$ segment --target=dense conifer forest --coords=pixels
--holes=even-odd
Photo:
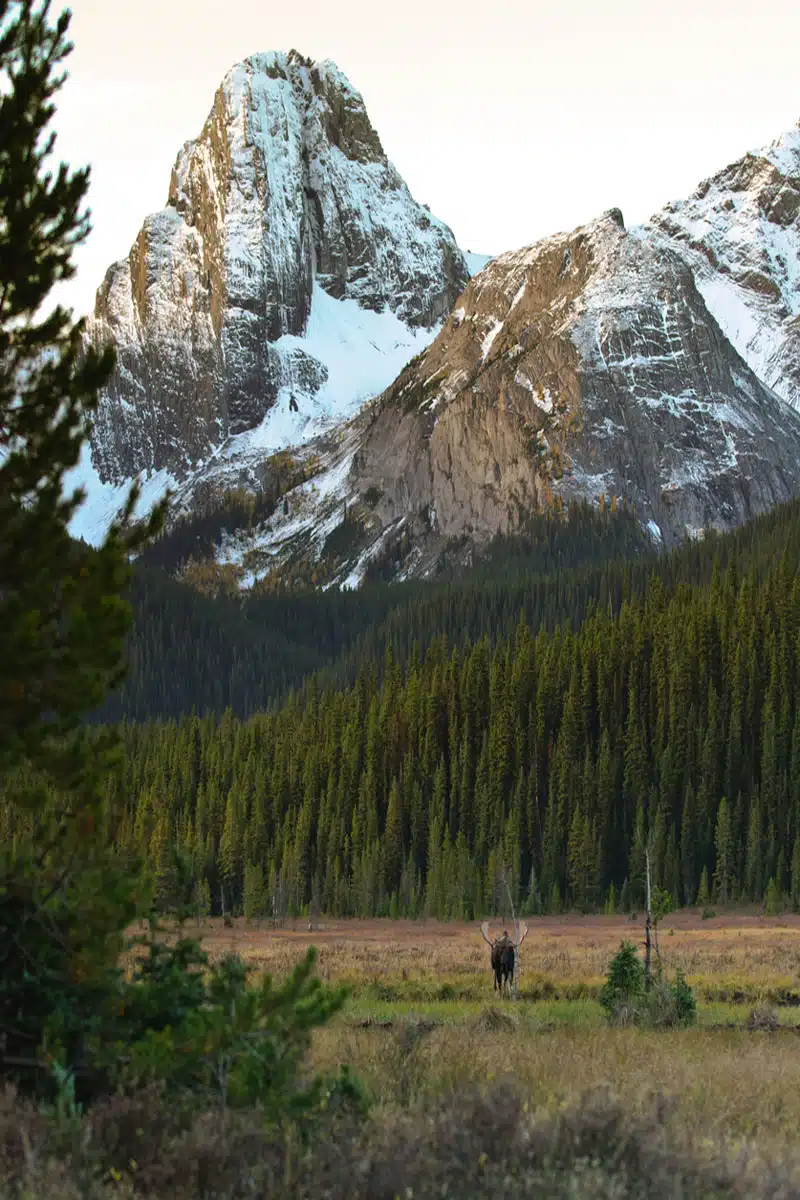
[[[567,623],[575,630],[592,611],[618,612],[625,600],[644,594],[653,573],[668,587],[709,582],[715,563],[724,568],[733,555],[760,573],[782,552],[796,553],[793,524],[800,507],[791,504],[732,533],[692,543],[672,554],[660,554],[629,512],[595,511],[585,505],[574,505],[563,516],[538,516],[523,535],[496,539],[481,558],[464,568],[455,550],[434,579],[393,584],[369,582],[353,593],[289,587],[246,594],[206,596],[166,574],[184,562],[183,532],[173,546],[168,535],[135,571],[132,592],[135,621],[128,649],[128,675],[121,689],[102,708],[102,720],[177,718],[196,710],[200,715],[230,710],[243,718],[265,710],[313,676],[338,686],[352,686],[363,664],[372,664],[380,676],[388,649],[401,666],[443,634],[451,646],[465,646],[487,635],[492,644],[512,634],[522,612],[533,633]]]
[[[207,623],[203,639],[188,620],[178,648],[189,679],[160,680],[165,707],[175,719],[123,724],[124,770],[115,786],[123,814],[114,834],[121,854],[143,855],[152,866],[161,906],[279,916],[317,910],[333,914],[474,916],[505,901],[504,873],[516,904],[525,912],[642,904],[645,849],[650,847],[654,878],[678,904],[762,900],[767,891],[796,903],[800,897],[800,718],[798,708],[800,506],[795,502],[730,533],[656,557],[613,524],[604,536],[626,539],[629,554],[555,571],[557,547],[545,550],[526,538],[493,546],[489,560],[459,579],[354,593],[201,602],[174,584],[161,583],[159,594]],[[286,671],[269,675],[270,638],[284,643]],[[258,694],[274,698],[294,682],[298,687],[263,712],[253,711]],[[134,669],[134,685],[147,697],[144,655]],[[205,714],[192,711],[192,686],[205,698]],[[260,642],[255,614],[275,620]],[[154,629],[139,627],[134,652]],[[217,666],[228,682],[213,692]],[[596,546],[602,554],[604,527],[596,526]]]

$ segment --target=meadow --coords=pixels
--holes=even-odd
[[[665,972],[682,968],[698,999],[696,1027],[658,1031],[609,1027],[597,997],[610,960],[623,938],[641,942],[642,925],[624,917],[581,916],[528,918],[528,934],[520,950],[521,972],[518,1000],[502,1000],[494,992],[487,951],[476,922],[322,920],[309,931],[307,920],[283,925],[209,922],[201,931],[211,958],[236,950],[253,969],[283,977],[311,944],[318,949],[318,973],[328,981],[346,983],[351,991],[344,1013],[315,1035],[313,1062],[324,1070],[346,1061],[355,1070],[378,1106],[391,1107],[459,1093],[462,1088],[515,1078],[535,1110],[552,1112],[598,1088],[608,1087],[632,1109],[644,1111],[658,1092],[674,1098],[679,1125],[709,1134],[788,1145],[800,1124],[800,917],[722,914],[707,920],[688,910],[667,917],[658,935]],[[767,1013],[772,1031],[760,1029]]]
[[[350,988],[345,1008],[314,1033],[310,1067],[331,1079],[345,1063],[357,1079],[358,1108],[326,1107],[300,1138],[291,1122],[276,1130],[254,1109],[210,1108],[184,1116],[166,1094],[153,1087],[110,1097],[83,1114],[56,1112],[49,1117],[9,1092],[0,1095],[0,1200],[193,1200],[212,1196],[219,1200],[428,1200],[459,1195],[465,1200],[541,1196],[556,1200],[673,1200],[677,1197],[737,1200],[800,1200],[800,1003],[800,919],[725,912],[710,920],[686,911],[667,918],[659,935],[665,974],[682,967],[697,993],[697,1023],[687,1028],[611,1027],[597,995],[621,939],[641,941],[642,924],[622,917],[532,917],[521,954],[519,999],[501,999],[493,990],[488,951],[477,924],[375,920],[288,921],[281,926],[212,920],[184,932],[200,934],[212,961],[234,951],[255,971],[283,979],[313,944],[320,976]]]

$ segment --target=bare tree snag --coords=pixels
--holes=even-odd
[[[645,990],[649,992],[651,981],[651,940],[652,922],[651,899],[651,885],[649,848],[646,852],[646,910],[645,933]]]

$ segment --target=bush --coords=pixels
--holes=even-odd
[[[682,971],[678,970],[674,981],[670,982],[659,971],[649,991],[645,991],[644,967],[634,945],[624,940],[617,954],[611,962],[606,981],[600,993],[600,1002],[614,1025],[646,1024],[656,1028],[664,1028],[690,1025],[696,1020],[696,1003],[693,991],[687,982]]]
[[[689,1025],[695,1022],[697,1014],[696,1001],[693,990],[686,980],[682,969],[677,969],[676,977],[672,987],[675,999],[678,1020],[681,1025]]]
[[[675,980],[671,982],[659,974],[646,998],[642,1016],[652,1028],[669,1028],[692,1025],[696,1019],[696,1003],[693,991],[688,984],[682,971],[678,969]]]
[[[631,1012],[640,1006],[644,998],[644,969],[634,944],[628,941],[623,941],[617,954],[611,962],[606,981],[600,993],[600,1003],[611,1017],[621,1017],[623,1012]]]
[[[344,1005],[345,989],[332,989],[312,976],[316,955],[312,947],[287,980],[277,987],[267,974],[256,984],[248,985],[248,971],[238,956],[228,955],[204,974],[199,973],[208,963],[198,944],[186,938],[170,948],[154,942],[127,990],[127,1039],[110,1048],[106,1056],[110,1078],[120,1087],[160,1084],[192,1105],[216,1105],[222,1108],[256,1106],[272,1120],[296,1117],[321,1103],[327,1092],[324,1080],[304,1078],[303,1063],[313,1029],[323,1024]]]
[[[751,1011],[748,1017],[747,1024],[747,1029],[752,1032],[777,1032],[780,1028],[780,1018],[777,1012],[770,1008],[764,1007]]]
[[[154,1200],[237,1200],[256,1196],[269,1200],[393,1200],[400,1195],[425,1200],[454,1195],[464,1200],[519,1200],[534,1195],[556,1200],[616,1200],[625,1197],[670,1200],[677,1196],[771,1200],[796,1195],[797,1154],[759,1158],[753,1146],[731,1145],[682,1133],[675,1120],[676,1107],[659,1095],[640,1112],[623,1104],[603,1088],[553,1115],[535,1117],[520,1090],[505,1082],[485,1091],[467,1090],[410,1112],[388,1114],[364,1124],[333,1113],[313,1142],[299,1142],[292,1130],[268,1130],[255,1113],[205,1111],[176,1129],[165,1102],[152,1094],[105,1100],[82,1120],[82,1130],[70,1155],[55,1154],[59,1136],[55,1122],[44,1120],[29,1105],[0,1102],[0,1194],[39,1200],[108,1200],[139,1196]],[[107,1131],[118,1125],[125,1130],[124,1140],[107,1142]],[[139,1113],[144,1124],[144,1138],[135,1129]]]

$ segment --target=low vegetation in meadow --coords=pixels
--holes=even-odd
[[[46,1196],[50,1200],[107,1200],[138,1196],[158,1200],[195,1200],[199,1197],[304,1200],[394,1200],[402,1196],[416,1200],[457,1195],[465,1198],[538,1196],[576,1200],[620,1200],[624,1197],[670,1200],[677,1196],[782,1200],[800,1196],[800,1159],[791,1151],[764,1154],[753,1144],[693,1136],[676,1116],[676,1105],[657,1095],[635,1108],[604,1088],[587,1094],[577,1103],[547,1114],[535,1111],[522,1088],[509,1082],[469,1089],[402,1112],[384,1110],[364,1123],[344,1113],[330,1115],[324,1137],[303,1141],[290,1129],[268,1130],[257,1112],[207,1112],[186,1122],[153,1091],[108,1100],[71,1123],[43,1116],[8,1093],[0,1102],[0,1195],[6,1200]]]
[[[323,979],[348,985],[354,1000],[364,1004],[484,1003],[491,992],[488,952],[476,923],[388,920],[322,920],[309,932],[307,921],[257,925],[238,919],[228,929],[218,920],[206,922],[197,929],[212,960],[234,950],[254,969],[285,975],[310,944],[318,948],[318,971]],[[707,920],[691,910],[667,916],[659,935],[662,959],[670,972],[682,971],[700,1003],[800,1008],[800,917],[792,914],[770,918],[758,914],[724,913]],[[529,932],[521,953],[520,1000],[527,1001],[598,1001],[610,962],[622,940],[641,941],[642,921],[623,916],[528,917]]]

